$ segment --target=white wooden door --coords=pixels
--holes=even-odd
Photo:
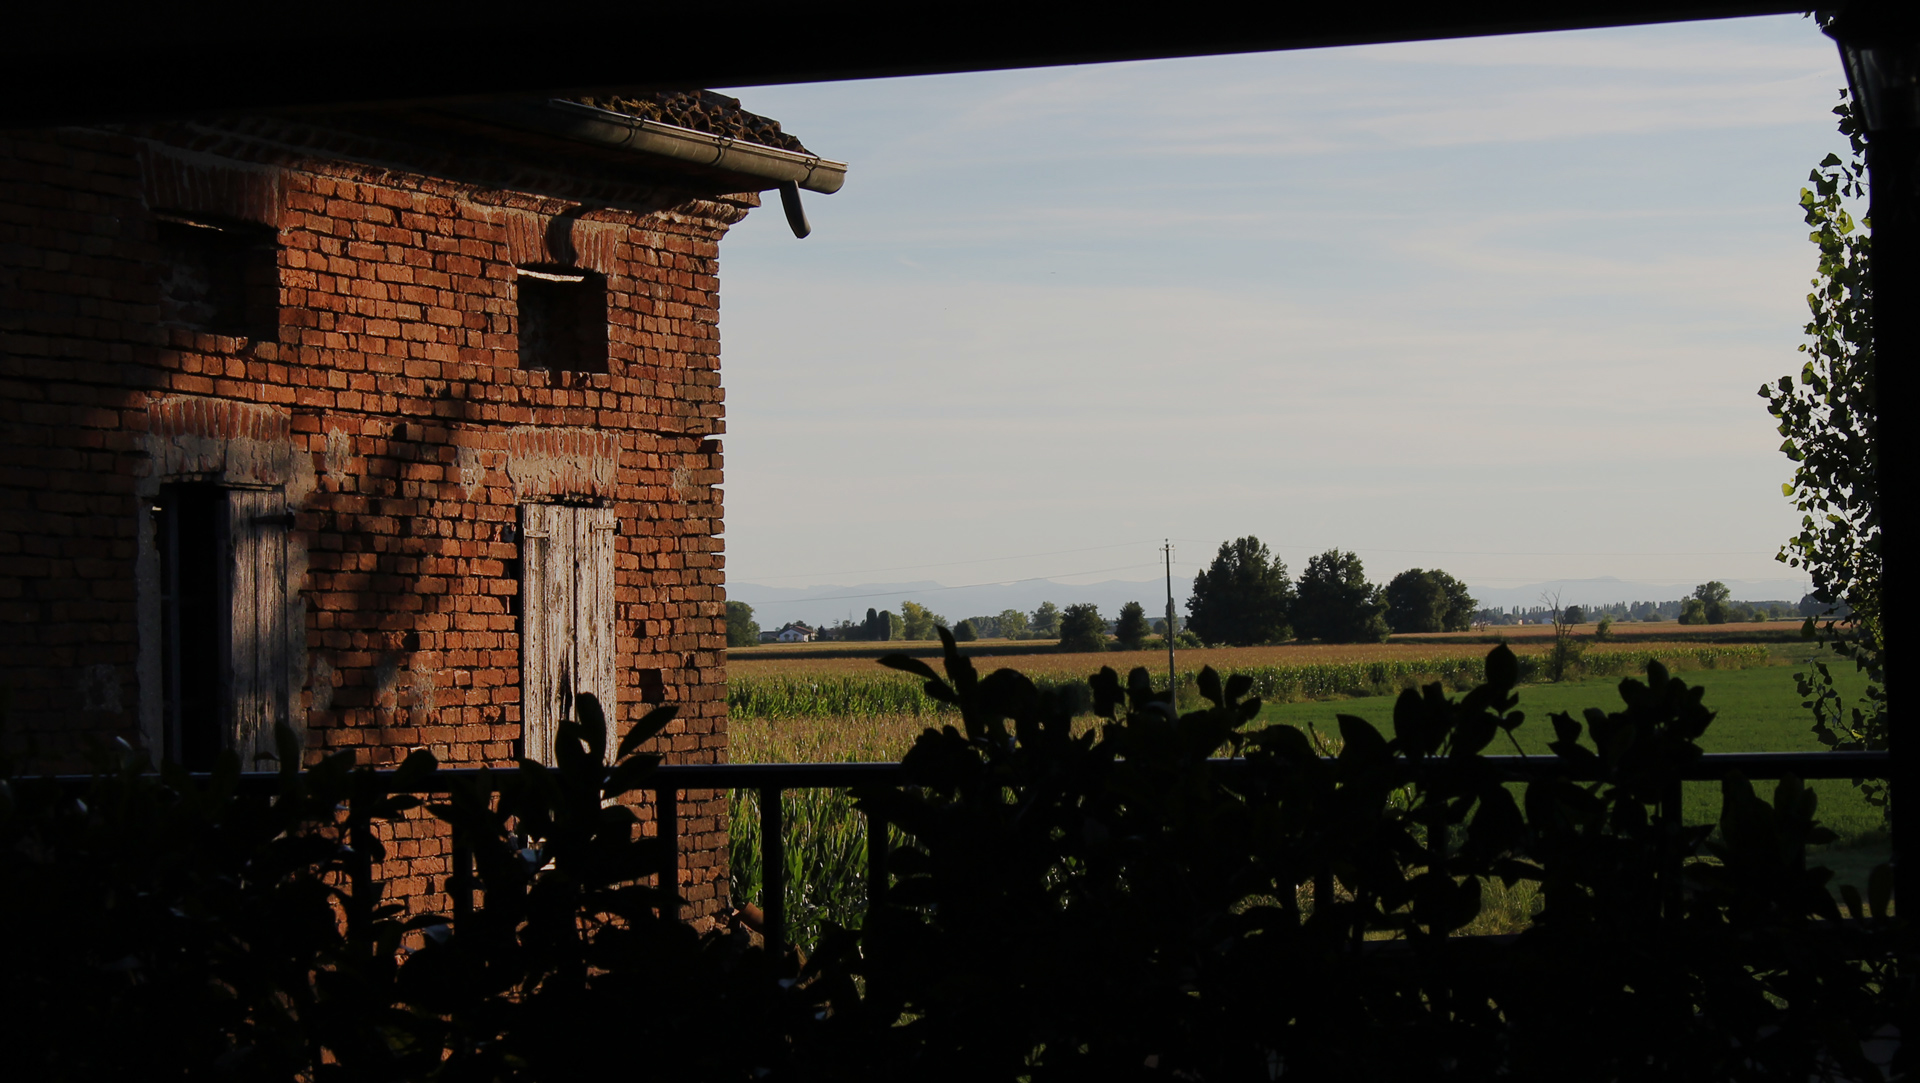
[[[276,754],[275,726],[290,722],[288,561],[288,536],[291,524],[283,492],[231,489],[227,498],[228,580],[229,622],[223,653],[229,691],[226,742],[239,753],[244,771],[271,768]]]
[[[616,712],[613,574],[616,522],[612,508],[533,504],[522,506],[522,673],[523,757],[550,765],[554,763],[553,745],[559,723],[574,718],[574,699],[582,692],[597,696],[606,716],[608,749],[612,749]]]

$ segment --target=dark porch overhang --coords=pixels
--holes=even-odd
[[[1404,6],[1283,3],[1262,6],[1202,5],[1147,20],[1081,4],[992,2],[930,9],[864,2],[815,8],[749,3],[714,9],[703,18],[667,17],[648,5],[562,4],[520,10],[510,22],[501,10],[387,5],[358,17],[331,15],[303,5],[140,5],[83,1],[35,6],[10,15],[0,74],[0,128],[129,119],[211,110],[434,101],[639,86],[682,89],[910,75],[1264,51],[1790,13],[1806,9],[1791,3],[1634,0],[1495,0],[1466,4]]]

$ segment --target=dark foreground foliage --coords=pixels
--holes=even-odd
[[[0,785],[0,904],[10,935],[0,945],[0,1023],[10,1068],[21,1079],[581,1080],[623,1063],[670,1080],[750,1079],[785,1062],[787,1038],[813,1017],[789,962],[721,933],[704,935],[657,913],[666,896],[639,881],[658,867],[658,842],[638,834],[634,810],[613,800],[640,786],[659,760],[632,752],[673,716],[658,710],[623,739],[617,766],[607,770],[599,705],[581,696],[581,723],[562,724],[555,769],[529,763],[430,808],[474,851],[476,908],[459,924],[442,915],[406,919],[371,873],[385,853],[376,828],[422,802],[387,790],[343,753],[308,771],[286,770],[272,800],[236,795],[237,764],[230,756],[207,786],[174,771],[143,775],[144,760],[120,745],[81,796],[45,780],[14,778]],[[418,751],[400,769],[399,790],[428,781],[436,764]],[[298,763],[298,751],[283,734],[282,764]]]
[[[1201,677],[1208,708],[1176,717],[1142,671],[1092,680],[1101,731],[1073,738],[1068,721],[1082,705],[1006,669],[981,677],[948,639],[945,676],[910,658],[888,659],[958,706],[963,725],[925,733],[905,762],[913,786],[861,796],[913,840],[891,855],[892,891],[859,931],[833,931],[809,964],[659,916],[667,899],[646,882],[662,855],[618,797],[645,785],[658,760],[634,753],[671,715],[657,711],[625,737],[608,771],[597,704],[563,731],[557,768],[527,764],[430,807],[475,854],[472,913],[408,918],[381,898],[379,825],[420,806],[339,757],[282,775],[275,799],[239,796],[231,761],[207,785],[144,766],[122,747],[79,796],[45,780],[11,778],[0,791],[0,905],[7,920],[0,1030],[20,1078],[574,1080],[615,1073],[674,1080],[1790,1079],[1879,1077],[1859,1043],[1914,1006],[1906,926],[1887,916],[1885,870],[1847,923],[1804,853],[1823,839],[1812,793],[1788,779],[1766,801],[1738,777],[1725,781],[1721,832],[1678,826],[1654,812],[1711,719],[1699,692],[1660,669],[1621,684],[1622,710],[1555,717],[1557,764],[1600,780],[1548,779],[1517,792],[1483,754],[1517,724],[1514,657],[1501,646],[1488,657],[1488,683],[1455,700],[1435,686],[1400,697],[1389,734],[1346,716],[1337,758],[1291,727],[1246,728],[1259,709],[1244,680]],[[1502,940],[1460,937],[1490,880],[1537,881],[1546,904],[1528,933]],[[416,753],[398,787],[427,783],[435,764]]]
[[[916,840],[890,858],[896,884],[888,903],[812,963],[833,1010],[823,1027],[839,1039],[821,1074],[925,1079],[1740,1079],[1877,1078],[1859,1044],[1913,1000],[1911,970],[1896,974],[1883,868],[1870,905],[1848,898],[1861,923],[1845,923],[1805,848],[1833,837],[1816,823],[1814,794],[1788,779],[1765,801],[1740,777],[1726,779],[1720,836],[1654,815],[1712,718],[1697,690],[1652,664],[1647,681],[1622,681],[1622,710],[1552,718],[1560,764],[1600,781],[1547,780],[1516,794],[1484,752],[1518,724],[1515,658],[1503,645],[1488,657],[1489,682],[1455,701],[1437,685],[1399,697],[1390,735],[1353,716],[1341,717],[1342,752],[1327,758],[1293,727],[1244,728],[1259,710],[1244,681],[1201,678],[1208,708],[1175,717],[1139,669],[1124,684],[1108,669],[1094,680],[1096,711],[1113,721],[1098,734],[1069,735],[1070,708],[1008,669],[983,676],[950,648],[944,677],[909,657],[888,659],[960,708],[964,727],[926,733],[905,761],[917,789],[869,791],[861,800]],[[1449,936],[1477,916],[1483,882],[1537,880],[1546,904],[1529,931],[1507,941]],[[1244,756],[1244,771],[1219,771],[1207,759]]]

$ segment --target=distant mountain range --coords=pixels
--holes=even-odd
[[[1063,608],[1072,604],[1094,603],[1105,616],[1114,617],[1126,602],[1139,601],[1154,619],[1164,614],[1166,589],[1164,580],[1130,581],[1113,580],[1088,584],[1063,584],[1048,579],[1012,583],[950,587],[930,581],[793,588],[772,587],[749,583],[730,583],[728,599],[745,602],[755,608],[755,619],[764,629],[795,620],[828,625],[843,619],[862,620],[867,609],[899,611],[901,601],[912,600],[955,622],[972,616],[995,615],[1010,608],[1029,613],[1048,600]],[[1175,603],[1183,617],[1191,580],[1174,579]]]
[[[1164,612],[1166,586],[1164,580],[1111,580],[1087,584],[1069,584],[1046,580],[952,587],[929,581],[784,588],[751,583],[729,583],[728,596],[755,608],[757,622],[765,629],[799,619],[815,626],[845,619],[860,621],[868,608],[898,612],[902,601],[911,600],[955,621],[977,615],[993,615],[1010,608],[1030,613],[1046,600],[1062,607],[1091,602],[1111,619],[1127,601],[1139,601],[1155,619]],[[1669,601],[1690,595],[1693,585],[1642,583],[1604,577],[1549,581],[1514,587],[1470,586],[1481,607],[1541,606],[1543,596],[1558,593],[1561,604],[1588,606],[1623,601]],[[1797,601],[1805,591],[1804,581],[1795,579],[1725,580],[1734,601]],[[1192,579],[1174,579],[1174,602],[1183,617]]]

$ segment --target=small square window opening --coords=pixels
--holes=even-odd
[[[663,671],[657,668],[640,668],[635,670],[635,683],[640,695],[641,702],[648,704],[663,704],[666,700],[666,689]]]
[[[590,373],[608,372],[608,327],[606,277],[590,271],[519,268],[517,279],[518,337],[521,368]]]
[[[160,291],[161,317],[166,323],[206,332],[270,340],[277,337],[279,300],[278,259],[274,230],[254,224],[224,223],[161,214],[155,226],[161,251]]]

